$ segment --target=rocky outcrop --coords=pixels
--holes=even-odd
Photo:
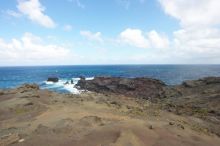
[[[192,96],[200,97],[201,100],[203,96],[209,96],[213,95],[220,94],[220,77],[208,77],[196,80],[192,80],[184,81],[181,85],[169,86],[165,85],[162,81],[154,79],[148,78],[130,78],[110,77],[96,77],[92,80],[86,80],[83,78],[80,79],[76,86],[81,89],[83,89],[100,93],[115,93],[130,96],[136,97],[140,97],[146,99],[157,97],[178,98],[188,96]]]
[[[39,88],[40,90],[39,85],[35,84],[23,84],[23,85],[17,88],[16,90],[18,90],[20,92],[24,92],[34,90],[39,90]]]
[[[97,77],[92,80],[86,80],[82,79],[78,82],[77,86],[83,89],[100,93],[104,93],[107,94],[111,93],[128,96],[136,98],[150,99],[152,101],[161,101],[167,110],[174,112],[178,114],[183,114],[192,115],[197,114],[198,116],[211,115],[216,116],[220,121],[220,106],[217,106],[218,104],[220,105],[220,77],[208,77],[197,80],[185,81],[180,85],[170,86],[166,86],[162,81],[154,79],[146,78],[130,78],[108,77]]]
[[[163,87],[167,86],[162,81],[154,79],[146,78],[130,78],[110,77],[96,77],[92,80],[86,80],[82,79],[78,82],[76,86],[80,87],[82,89],[96,92],[101,93],[111,93],[120,94],[128,96],[132,96],[134,97],[148,99],[158,97],[163,97],[163,91],[164,93]]]
[[[46,80],[52,82],[58,82],[59,80],[59,78],[57,77],[50,77]]]
[[[163,104],[164,109],[168,111],[173,112],[179,115],[195,116],[196,117],[201,118],[207,122],[205,125],[209,125],[209,126],[208,130],[220,136],[220,82],[220,77],[207,77],[202,79],[186,81],[181,84],[182,85],[177,85],[172,87],[168,87],[166,90],[166,97],[168,97],[161,101],[161,104]]]
[[[212,84],[219,84],[220,82],[220,77],[208,77],[204,78],[197,80],[192,80],[184,81],[182,85],[186,87],[192,88],[195,87],[207,85]]]
[[[38,85],[34,83],[35,84],[24,84],[16,88],[11,90],[12,91],[16,93],[17,92],[22,93],[27,92],[38,91],[40,89],[39,85]]]
[[[220,89],[220,77],[208,77],[196,80],[192,80],[186,81],[179,85],[171,86],[167,86],[162,82],[158,80],[154,79],[146,78],[128,78],[106,77],[97,77],[93,80],[89,80],[81,79],[77,84],[81,89],[85,89],[91,91],[107,94],[111,93],[128,96],[136,98],[150,99],[150,101],[155,101],[164,109],[170,112],[175,113],[179,115],[183,115],[192,116],[203,119],[205,123],[204,126],[208,131],[216,134],[220,136]]]

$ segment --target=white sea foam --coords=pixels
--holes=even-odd
[[[73,86],[75,85],[73,84],[67,84],[63,86],[65,87],[64,88],[70,92],[74,94],[80,94],[80,90],[79,90]]]
[[[86,78],[86,80],[93,80],[95,78],[93,77],[90,77]]]
[[[65,90],[70,92],[71,93],[75,94],[79,94],[83,91],[76,88],[75,87],[75,86],[78,82],[80,79],[81,78],[71,78],[73,79],[67,80],[69,79],[61,79],[57,82],[56,83],[48,81],[43,82],[47,85],[46,86],[42,88],[48,89],[52,89]],[[95,78],[93,77],[90,77],[86,78],[86,80],[92,80]],[[73,81],[73,84],[71,84],[71,80]]]
[[[45,81],[45,84],[50,85],[54,84],[54,82],[49,81]]]

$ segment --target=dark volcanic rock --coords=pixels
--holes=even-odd
[[[206,83],[207,84],[219,84],[220,82],[220,77],[205,77],[207,78],[199,79],[202,81]]]
[[[203,78],[198,80],[192,80],[184,81],[182,85],[186,87],[187,87],[194,88],[192,87],[202,86],[210,84],[219,84],[220,82],[220,77],[205,77],[207,78]]]
[[[171,112],[181,115],[191,116],[203,119],[206,124],[204,124],[204,128],[220,136],[220,77],[208,77],[197,80],[186,81],[179,85],[171,86],[167,86],[162,82],[158,80],[154,79],[146,78],[128,78],[106,77],[97,77],[93,80],[80,80],[77,85],[82,89],[93,91],[106,94],[113,93],[132,97],[137,98],[149,99],[154,102],[155,101],[164,109]],[[179,126],[182,130],[184,127],[180,125]]]
[[[182,84],[183,86],[191,88],[202,85],[203,84],[205,84],[201,81],[197,80],[196,81],[188,80],[189,81],[184,81]]]
[[[197,80],[186,81],[182,84],[171,87],[166,88],[165,92],[167,98],[161,101],[161,102],[166,110],[181,115],[185,115],[194,116],[200,118],[201,118],[206,121],[209,125],[209,126],[208,130],[220,136],[220,77],[207,77]]]
[[[182,84],[171,87],[166,88],[166,96],[169,100],[169,105],[168,103],[169,108],[175,108],[175,111],[178,107],[178,112],[185,114],[200,114],[200,112],[203,114],[216,114],[216,112],[220,110],[220,106],[217,106],[218,104],[220,105],[220,77],[208,77],[197,80],[186,81]],[[174,106],[169,106],[171,105],[176,105]]]
[[[50,77],[46,80],[52,82],[58,82],[59,80],[59,78],[57,77]]]
[[[145,78],[130,78],[110,77],[96,77],[92,80],[85,80],[81,79],[77,84],[76,86],[78,86],[82,89],[93,91],[101,93],[113,93],[120,94],[124,95],[147,99],[157,97],[162,97],[163,95],[163,87],[167,86],[161,81],[155,79]]]

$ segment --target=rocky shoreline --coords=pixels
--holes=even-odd
[[[159,80],[148,78],[129,78],[111,77],[96,77],[92,80],[86,80],[82,78],[80,79],[76,85],[79,88],[85,90],[92,91],[100,93],[104,93],[109,94],[113,93],[121,95],[129,96],[137,98],[149,99],[150,98],[157,98],[163,96],[162,93],[165,90],[162,88],[166,87],[165,83]]]
[[[92,80],[85,80],[85,78],[81,78],[76,85],[77,88],[85,90],[92,91],[100,93],[112,93],[124,95],[134,97],[146,99],[153,98],[157,98],[174,97],[172,96],[178,97],[182,96],[184,91],[187,90],[189,91],[197,89],[196,90],[195,92],[202,92],[203,89],[207,87],[210,88],[214,88],[212,92],[219,92],[220,78],[220,77],[208,77],[196,80],[191,80],[185,81],[180,85],[167,85],[163,82],[159,80],[150,78],[132,78],[110,77],[96,77]],[[193,92],[189,92],[190,95]]]
[[[35,84],[26,84],[14,89],[4,90],[0,90],[0,146],[6,145],[19,146],[27,146],[31,145],[35,146],[42,145],[83,146],[87,145],[92,146],[102,145],[109,146],[143,146],[147,145],[152,146],[162,146],[166,145],[173,146],[179,145],[194,146],[207,146],[209,145],[218,146],[220,142],[220,77],[209,77],[197,80],[190,81],[186,81],[179,85],[171,86],[167,85],[159,80],[148,78],[132,78],[96,77],[92,80],[86,80],[83,78],[77,83],[77,88],[90,91],[82,93],[78,95],[68,94],[63,94],[41,89]]]
[[[95,77],[94,80],[87,80],[81,79],[76,86],[77,86],[81,89],[92,91],[104,94],[113,94],[126,96],[148,100],[155,102],[163,106],[162,108],[168,111],[173,112],[176,114],[181,115],[195,116],[206,120],[207,124],[211,126],[210,131],[215,133],[220,137],[220,77],[208,77],[196,80],[191,80],[185,81],[180,85],[169,86],[160,80],[148,78],[130,78],[108,77]]]

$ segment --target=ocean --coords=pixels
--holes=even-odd
[[[73,86],[75,85],[79,79],[79,76],[85,76],[87,80],[92,79],[96,76],[103,76],[126,77],[130,78],[139,77],[148,77],[152,78],[159,79],[165,82],[166,84],[171,85],[179,84],[186,80],[198,79],[203,77],[212,76],[220,76],[220,65],[76,65],[74,66],[39,66],[17,67],[0,67],[0,88],[5,89],[9,88],[13,88],[25,83],[37,83],[43,89],[47,89],[59,92],[67,92],[76,93],[80,92]],[[46,79],[51,76],[55,76],[59,78],[59,82],[55,83],[47,82]],[[73,85],[69,84],[65,85],[65,82],[72,80],[75,81]]]

